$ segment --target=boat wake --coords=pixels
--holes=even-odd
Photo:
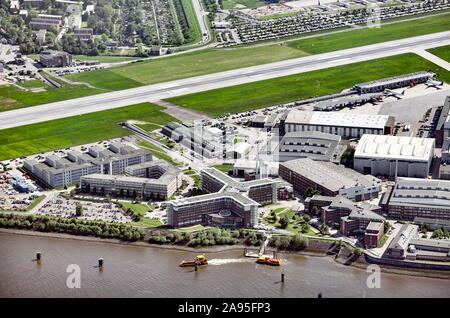
[[[254,259],[246,258],[231,258],[229,259],[213,259],[208,261],[208,264],[211,265],[222,265],[236,263],[252,263],[256,261]]]

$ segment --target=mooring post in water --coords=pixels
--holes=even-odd
[[[285,278],[285,274],[283,273],[281,273],[281,282],[285,283],[284,282]]]
[[[103,267],[104,262],[103,258],[99,258],[98,261],[98,266],[101,270]]]
[[[195,267],[195,271],[198,271],[198,264],[196,262]]]
[[[41,252],[37,252],[36,255],[36,259],[37,261],[41,261],[42,253]]]
[[[318,295],[318,298],[322,298],[322,294],[320,292]]]

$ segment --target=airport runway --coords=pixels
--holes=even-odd
[[[46,121],[125,106],[149,101],[153,101],[193,93],[263,80],[321,69],[400,54],[420,49],[425,49],[438,46],[450,45],[450,31],[447,31],[428,35],[381,43],[367,46],[298,58],[267,64],[178,80],[96,95],[19,109],[0,113],[0,129],[8,128]]]

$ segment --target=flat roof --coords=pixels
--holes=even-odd
[[[366,230],[378,231],[382,229],[384,227],[384,223],[382,222],[371,221],[366,228]]]
[[[322,126],[352,127],[379,129],[383,129],[387,126],[390,119],[390,115],[370,115],[339,111],[340,112],[304,111],[293,109],[288,112],[284,123],[299,124],[306,124]]]
[[[396,83],[400,81],[417,79],[425,77],[432,77],[436,76],[436,74],[431,72],[427,72],[421,71],[422,72],[418,72],[392,77],[387,78],[368,82],[356,84],[355,87],[358,87],[363,88],[361,87],[368,88],[375,87],[383,85],[388,85]]]
[[[369,187],[381,185],[381,180],[373,176],[360,174],[354,170],[346,168],[342,165],[338,165],[327,161],[314,161],[308,158],[302,158],[280,163],[280,166],[284,166],[289,169],[333,191],[338,191],[341,189],[354,187],[358,185],[362,185],[366,187]]]
[[[450,241],[446,240],[426,239],[417,238],[415,239],[411,239],[410,244],[417,246],[422,246],[438,248],[450,249]]]
[[[201,173],[205,173],[213,177],[223,183],[223,188],[228,187],[236,189],[243,192],[248,191],[252,187],[276,183],[280,181],[267,178],[259,179],[248,181],[239,181],[214,168],[206,168],[201,170]]]
[[[424,138],[400,136],[380,135],[364,134],[359,141],[355,151],[355,158],[380,159],[388,159],[412,161],[421,161],[428,162],[433,155],[435,139],[433,138]]]
[[[389,201],[389,205],[416,206],[421,206],[427,208],[433,208],[448,209],[450,213],[450,180],[427,179],[413,178],[397,178],[396,183],[393,189],[393,192]]]
[[[169,201],[169,203],[176,207],[188,205],[195,203],[195,204],[209,201],[220,200],[225,198],[229,198],[245,206],[253,206],[251,205],[259,206],[259,203],[237,192],[216,192],[218,193],[213,193],[190,197]]]

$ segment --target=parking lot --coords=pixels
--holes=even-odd
[[[64,217],[69,218],[76,217],[80,219],[101,221],[105,221],[122,223],[131,222],[131,217],[125,214],[122,208],[113,203],[104,203],[92,202],[69,199],[59,195],[46,203],[36,214],[41,215],[46,215],[58,217]],[[77,205],[82,205],[82,215],[77,217],[76,212]]]

